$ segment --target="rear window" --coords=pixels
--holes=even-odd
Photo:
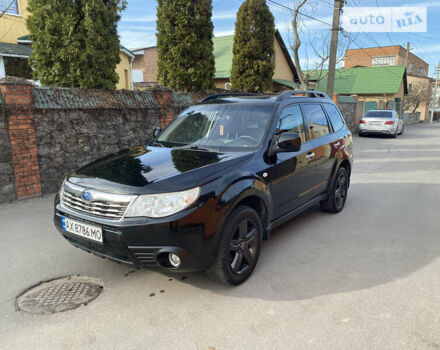
[[[392,118],[393,114],[392,111],[369,111],[365,116],[365,117],[378,118]]]
[[[339,111],[335,105],[327,104],[323,105],[330,119],[332,125],[335,132],[341,130],[344,126],[345,125],[341,115],[340,115]]]

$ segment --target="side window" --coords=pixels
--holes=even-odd
[[[344,127],[344,122],[340,113],[336,106],[331,104],[323,104],[324,107],[328,115],[332,125],[335,132],[338,131]]]
[[[302,107],[307,118],[310,131],[311,138],[314,139],[321,137],[329,133],[329,127],[327,119],[322,108],[320,104],[303,104]]]
[[[301,141],[304,142],[306,141],[304,120],[302,115],[301,108],[297,105],[292,105],[284,108],[281,113],[277,127],[277,134],[281,131],[286,131],[298,133],[301,135]]]

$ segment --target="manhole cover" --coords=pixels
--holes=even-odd
[[[96,279],[84,276],[72,276],[41,283],[38,285],[29,289],[17,297],[16,304],[18,309],[34,314],[50,314],[74,309],[84,304],[87,304],[99,296],[103,288],[102,283]]]

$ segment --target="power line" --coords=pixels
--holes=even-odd
[[[329,23],[321,20],[314,17],[295,10],[287,6],[277,2],[273,0],[266,0],[280,7],[290,11],[292,12],[296,12],[301,15],[305,17],[321,23],[329,26],[332,27],[332,24]]]

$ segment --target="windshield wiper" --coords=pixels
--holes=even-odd
[[[156,141],[151,141],[151,145],[158,145],[163,148],[164,148],[166,147],[162,144]]]
[[[207,148],[205,147],[200,146],[196,144],[191,144],[193,145],[188,145],[181,147],[177,148],[180,149],[189,149],[193,150],[210,151],[215,151],[217,150]]]

